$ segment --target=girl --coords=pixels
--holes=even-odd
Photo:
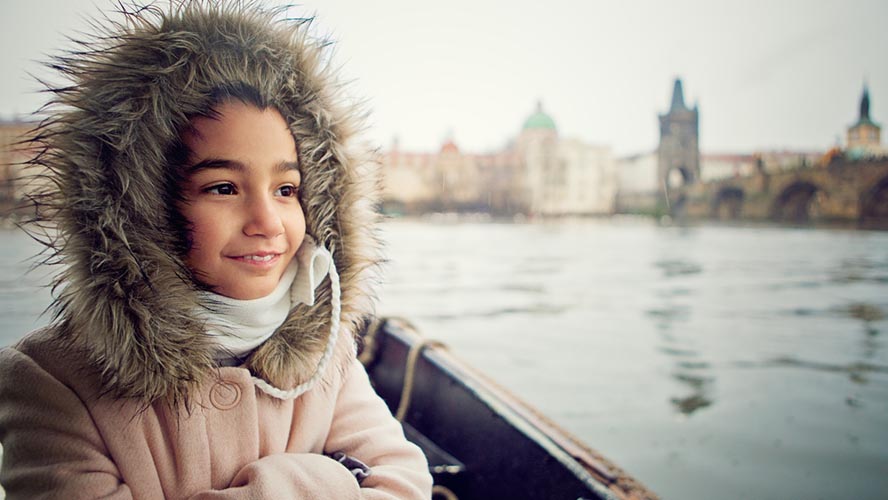
[[[72,83],[55,89],[49,116],[38,128],[34,142],[43,149],[33,163],[46,169],[49,187],[38,198],[38,219],[55,232],[46,244],[64,266],[56,281],[55,321],[0,353],[0,438],[4,451],[0,480],[8,498],[429,498],[432,483],[422,451],[407,441],[355,358],[355,329],[372,310],[370,285],[376,281],[377,243],[373,231],[373,180],[368,164],[347,149],[356,128],[354,111],[341,107],[319,42],[307,35],[307,22],[277,20],[279,12],[263,10],[252,4],[197,0],[123,11],[123,20],[54,64]]]

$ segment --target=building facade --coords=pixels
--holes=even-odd
[[[620,158],[616,160],[618,190],[616,200],[616,213],[653,213],[657,207],[659,190],[658,179],[658,155],[656,150],[650,152],[632,155]]]
[[[609,148],[587,144],[577,139],[564,139],[559,136],[554,120],[538,104],[536,109],[525,121],[517,137],[501,150],[483,154],[464,154],[451,139],[446,141],[437,153],[412,153],[401,151],[396,143],[383,154],[384,209],[391,213],[420,213],[432,211],[453,211],[486,212],[498,215],[518,214],[548,216],[610,214],[614,212],[618,182],[616,167]]]

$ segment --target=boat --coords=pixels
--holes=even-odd
[[[484,499],[655,500],[659,497],[630,475],[573,436],[535,409],[450,353],[443,344],[423,337],[408,321],[398,318],[378,318],[369,322],[363,333],[359,357],[366,367],[375,388],[404,427],[407,438],[422,448],[428,459],[434,482],[433,498],[444,500]]]

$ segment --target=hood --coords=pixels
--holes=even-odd
[[[54,58],[50,65],[68,80],[62,85],[47,88],[52,98],[33,141],[41,151],[32,162],[41,172],[43,190],[34,196],[38,214],[30,232],[40,232],[49,252],[47,262],[62,264],[54,285],[54,330],[59,338],[82,350],[100,376],[104,393],[149,403],[159,400],[183,402],[214,369],[213,343],[197,313],[200,290],[183,260],[186,236],[174,207],[177,176],[170,164],[174,144],[192,117],[209,111],[212,89],[234,84],[252,87],[285,117],[296,141],[303,180],[301,199],[308,234],[331,253],[341,281],[341,329],[346,336],[372,311],[379,247],[373,228],[375,222],[376,164],[354,144],[361,114],[348,104],[329,67],[329,43],[311,36],[309,19],[284,19],[282,10],[263,10],[257,3],[199,0],[135,7],[119,1],[119,11],[93,24],[96,34],[75,44],[77,48]],[[317,288],[313,305],[296,305],[284,323],[245,363],[254,375],[283,390],[302,384],[314,373],[331,335],[332,290],[328,276]]]

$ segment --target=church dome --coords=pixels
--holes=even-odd
[[[459,149],[455,143],[452,139],[448,139],[443,143],[439,153],[442,154],[459,154]]]
[[[538,129],[552,130],[555,131],[556,127],[554,120],[547,114],[543,111],[541,102],[538,101],[536,111],[527,118],[523,126],[523,130]]]

